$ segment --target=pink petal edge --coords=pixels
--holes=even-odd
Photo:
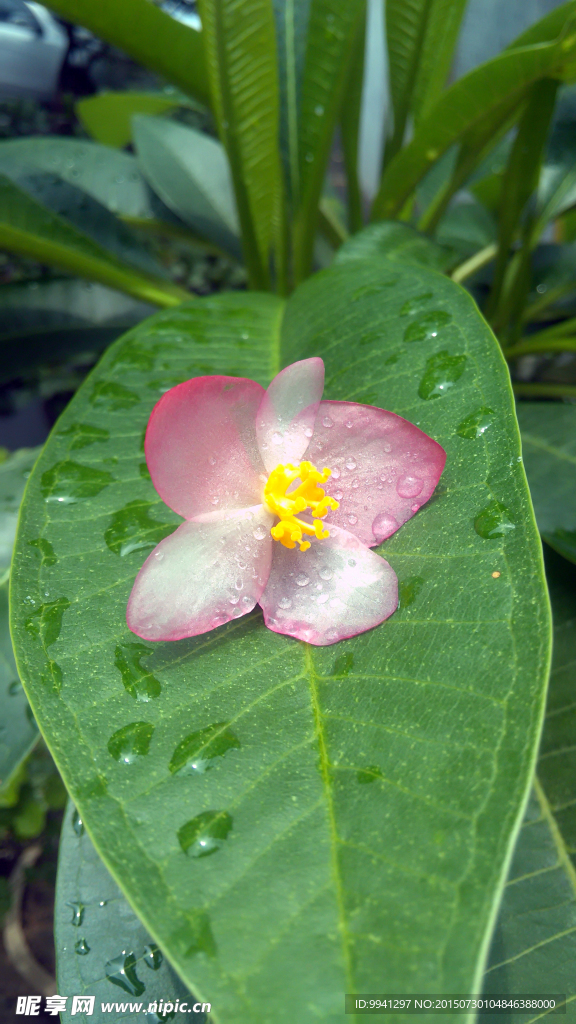
[[[350,532],[333,527],[329,538],[312,542],[311,548],[304,552],[287,549],[279,544],[274,544],[271,569],[267,585],[259,601],[264,613],[265,623],[272,631],[288,635],[317,646],[330,645],[377,626],[394,612],[398,603],[398,586],[396,574],[386,561],[368,548]]]
[[[324,386],[324,365],[322,359],[315,357],[293,363],[276,375],[263,397],[256,416],[256,431],[260,452],[266,469],[269,474],[278,464],[297,463],[301,460],[310,442],[316,417]]]
[[[333,524],[352,533],[369,547],[379,544],[409,520],[432,495],[444,468],[446,457],[444,449],[415,425],[395,414],[375,407],[345,402],[321,401],[315,424],[314,435],[306,454],[307,458],[319,468],[330,467],[332,474],[325,487],[326,492],[340,502],[339,510],[329,513],[324,521],[329,528]]]
[[[253,508],[212,515],[209,520],[185,522],[159,544],[147,559],[136,578],[127,607],[127,624],[131,631],[148,641],[177,640],[201,634],[251,611],[259,600],[268,580],[272,557],[272,540],[269,533],[274,517],[260,504]]]
[[[263,465],[257,447],[255,428],[256,413],[265,392],[261,385],[248,379],[222,376],[207,376],[192,379],[174,387],[164,394],[152,411],[145,438],[145,453],[153,484],[163,501],[184,518],[191,519],[202,513],[222,509],[246,508],[261,502]]]

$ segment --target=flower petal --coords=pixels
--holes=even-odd
[[[279,544],[274,545],[272,565],[267,586],[259,602],[263,610],[266,624],[273,631],[289,635],[319,646],[329,645],[367,630],[379,624],[393,613],[398,604],[398,588],[396,575],[388,563],[365,546],[350,532],[334,527],[328,539],[313,541],[311,548],[304,552],[288,549]]]
[[[209,520],[186,522],[157,546],[144,564],[137,577],[128,603],[127,622],[130,630],[146,640],[174,640],[201,634],[252,610],[263,592],[270,570],[273,542],[269,533],[273,518],[263,506],[233,512],[213,514]]]
[[[191,379],[167,391],[152,410],[145,441],[146,458],[153,484],[163,501],[179,514],[188,519],[216,509],[246,508],[261,502],[263,466],[258,451],[255,430],[255,415],[264,393],[262,386],[247,379],[223,376],[208,376]]]
[[[328,528],[335,524],[353,533],[367,546],[374,546],[390,536],[430,498],[444,469],[446,454],[440,445],[411,423],[397,415],[374,407],[353,403],[324,401],[320,404],[313,435],[306,457],[319,468],[329,467],[333,473],[324,489],[341,503],[339,509],[328,514],[325,521]]]
[[[259,447],[266,470],[270,472],[279,464],[298,463],[309,445],[319,404],[322,396],[324,384],[324,364],[320,358],[314,357],[291,364],[273,379],[262,400],[256,416],[256,430]]]

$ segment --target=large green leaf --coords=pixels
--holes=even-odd
[[[202,102],[208,102],[209,92],[204,53],[202,34],[170,17],[148,0],[123,0],[119,5],[118,0],[50,0],[48,6],[65,19],[82,25],[89,29],[97,36],[118,47],[137,61],[159,74]]]
[[[171,283],[135,270],[62,218],[34,199],[5,176],[0,173],[0,245],[6,249],[61,268],[75,275],[97,281],[109,287],[123,291],[139,299],[161,306],[175,306],[188,297],[187,293]]]
[[[93,138],[108,147],[122,148],[132,141],[132,117],[136,114],[143,114],[152,116],[165,114],[189,103],[186,98],[177,94],[173,90],[164,92],[139,92],[135,91],[105,92],[82,99],[76,105],[75,109],[82,124]]]
[[[518,407],[518,418],[522,435],[523,455],[539,529],[548,543],[566,557],[576,562],[576,407],[571,404],[540,402],[519,402]]]
[[[268,295],[226,294],[158,315],[111,348],[62,416],[30,480],[20,522],[12,590],[13,630],[19,668],[37,718],[97,849],[150,932],[193,992],[213,1003],[219,1022],[292,1021],[294,978],[298,979],[300,1021],[341,1020],[344,990],[473,990],[481,977],[487,940],[527,795],[540,727],[549,654],[549,626],[539,544],[523,471],[509,378],[498,346],[468,294],[444,277],[414,263],[358,260],[328,269],[301,286],[286,305]],[[138,569],[152,545],[174,527],[176,518],[158,499],[143,470],[142,433],[155,401],[166,388],[198,373],[232,373],[267,382],[282,364],[319,353],[326,360],[326,397],[384,406],[417,423],[447,448],[447,468],[435,498],[381,548],[400,578],[402,606],[384,626],[333,647],[312,648],[266,630],[258,610],[205,636],[170,644],[142,644],[125,628],[125,605]],[[216,810],[227,824],[213,856],[197,858],[188,845],[200,825],[208,828]],[[49,540],[58,562],[39,570],[28,541]],[[183,760],[200,742],[211,762],[201,774]],[[110,434],[91,445],[96,427]]]
[[[242,235],[244,258],[253,287],[266,287],[269,281],[270,254],[281,205],[282,179],[278,142],[279,132],[279,96],[274,17],[271,0],[199,0],[211,87],[212,103],[220,135],[229,159]]]
[[[23,760],[28,754],[38,738],[38,732],[16,670],[9,630],[8,601],[8,578],[19,508],[26,481],[39,452],[39,449],[23,449],[9,456],[0,466],[0,728],[0,794],[5,794]]]
[[[64,818],[60,842],[55,911],[55,941],[57,957],[58,992],[69,997],[69,1011],[72,995],[96,995],[95,1013],[88,1017],[75,1015],[80,1024],[105,1024],[112,1019],[110,1013],[103,1011],[102,1004],[126,1003],[124,1011],[117,1009],[117,1018],[128,1024],[142,1021],[142,1012],[130,1012],[127,1006],[141,1003],[144,1009],[156,1003],[158,1012],[151,1011],[145,1015],[149,1024],[157,1024],[175,1015],[170,1010],[165,1017],[158,1003],[175,1003],[179,999],[192,1007],[195,1001],[171,968],[128,904],[96,852],[77,812],[70,803]],[[204,1024],[207,1016],[201,1012],[193,1015],[194,1024]]]
[[[228,161],[223,147],[219,142],[205,134],[172,121],[140,115],[133,118],[133,133],[139,163],[145,176],[156,192],[169,208],[204,237],[220,246],[239,258],[241,254],[238,217]]]
[[[379,192],[374,202],[373,217],[380,220],[398,213],[418,183],[437,159],[452,145],[495,118],[499,127],[502,111],[505,119],[507,115],[522,99],[531,85],[543,78],[561,76],[563,70],[576,57],[576,36],[572,35],[556,41],[505,51],[497,57],[474,69],[447,89],[419,125],[411,142],[393,159],[384,172]]]
[[[409,115],[413,114],[416,124],[440,96],[448,75],[461,21],[468,0],[386,0],[386,34],[389,64],[390,86],[393,110],[394,131],[387,146],[386,159],[394,156],[403,145]]]

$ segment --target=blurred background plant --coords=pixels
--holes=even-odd
[[[497,0],[386,0],[322,3],[253,3],[253,32],[238,53],[227,47],[247,13],[228,4],[221,19],[210,0],[128,0],[52,0],[48,8],[22,0],[0,0],[0,53],[11,54],[0,75],[0,219],[0,443],[10,450],[0,467],[1,681],[6,712],[0,739],[1,907],[22,903],[22,868],[30,844],[43,855],[25,869],[44,884],[53,880],[56,841],[66,794],[49,754],[39,739],[15,670],[7,627],[7,594],[10,554],[19,502],[39,445],[100,354],[116,337],[154,311],[214,291],[251,287],[287,295],[313,271],[343,259],[392,257],[427,264],[469,289],[500,340],[514,382],[527,469],[541,533],[560,557],[548,556],[559,622],[574,625],[566,581],[576,560],[575,459],[576,305],[576,1],[506,4],[505,17]],[[555,823],[568,856],[576,848],[571,819]],[[554,781],[548,775],[538,798],[554,811]],[[481,417],[468,427],[475,437],[485,429]],[[245,74],[248,57],[259,73]]]

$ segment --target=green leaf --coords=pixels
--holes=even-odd
[[[492,121],[499,127],[521,101],[532,84],[543,78],[560,77],[565,66],[576,57],[576,36],[557,41],[505,51],[497,57],[474,69],[447,89],[419,125],[412,140],[391,162],[385,170],[373,209],[373,219],[383,219],[397,214],[432,164],[452,145],[476,130],[484,137],[484,125],[491,129],[483,147],[497,128],[490,128]]]
[[[27,479],[41,448],[20,450],[9,456],[0,466],[0,709],[0,794],[6,799],[6,792],[14,781],[23,760],[27,757],[38,738],[38,731],[18,676],[13,654],[9,630],[8,599],[8,576],[20,504]],[[50,558],[49,547],[45,547],[45,555],[38,552],[39,558]]]
[[[0,174],[0,244],[9,251],[24,255],[127,293],[138,299],[162,306],[173,306],[188,298],[187,293],[170,283],[133,270],[61,217],[36,201],[15,185],[5,176]]]
[[[133,155],[114,151],[109,147],[97,143],[58,136],[54,137],[36,137],[12,139],[0,141],[0,173],[5,174],[17,184],[24,173],[43,172],[59,178],[90,196],[112,213],[139,218],[154,218],[156,214],[152,206],[150,192]],[[83,102],[104,101],[108,96],[104,94]]]
[[[106,92],[80,100],[75,107],[76,112],[85,129],[98,142],[110,147],[122,148],[132,141],[132,117],[137,114],[156,116],[164,114],[183,106],[191,105],[187,99],[172,92],[157,93],[130,91]]]
[[[67,20],[84,26],[89,29],[98,37],[118,47],[139,63],[156,72],[204,104],[208,102],[209,92],[202,33],[179,22],[162,11],[149,0],[123,0],[120,6],[116,0],[50,0],[48,7]]]
[[[549,544],[566,557],[576,562],[576,407],[571,404],[543,402],[518,402],[517,411],[522,436],[523,456],[538,525],[542,535]]]
[[[459,253],[449,247],[438,244],[408,225],[394,221],[384,221],[367,227],[347,240],[340,248],[335,258],[336,264],[355,260],[378,259],[388,257],[399,260],[421,264],[442,272],[452,268],[459,260]]]
[[[308,1017],[340,1020],[343,991],[367,991],[376,976],[384,990],[473,991],[481,979],[486,944],[531,775],[548,672],[549,626],[539,543],[524,476],[508,373],[498,346],[469,295],[442,275],[413,263],[382,259],[339,264],[313,277],[284,304],[270,295],[229,293],[166,312],[141,325],[110,349],[67,408],[30,480],[20,522],[12,592],[12,625],[20,671],[35,713],[96,847],[146,926],[191,989],[214,1004],[222,1023],[252,1024],[255,1018],[292,1022],[294,977]],[[146,552],[135,549],[121,558],[104,538],[118,512],[135,500],[150,503],[150,519],[168,524],[170,515],[140,472],[142,435],[153,405],[165,389],[196,374],[227,373],[267,382],[281,365],[320,353],[326,362],[326,397],[375,404],[410,419],[447,448],[447,468],[435,498],[380,549],[399,576],[403,605],[386,624],[334,647],[311,648],[265,629],[259,610],[200,637],[172,643],[143,644],[125,628],[126,601]],[[71,505],[44,499],[69,495],[51,486],[71,461],[86,471],[94,492]],[[511,530],[484,538],[473,524],[493,500],[506,508]],[[109,430],[109,441],[72,450],[73,423]],[[458,434],[461,423],[483,405],[491,409],[491,422],[477,438]],[[42,570],[32,563],[28,539],[50,540],[58,563]],[[433,396],[419,397],[421,383],[438,354],[450,360]],[[137,750],[140,725],[154,726],[147,754]],[[109,751],[113,736],[130,758],[125,764]],[[197,857],[200,833],[212,852]]]
[[[141,1001],[144,1008],[156,1003],[158,1012],[149,1011],[146,1018],[153,1024],[174,1017],[172,1010],[165,1017],[158,1004],[183,1001],[193,1008],[195,1001],[178,977],[130,907],[96,852],[77,811],[69,804],[64,818],[60,842],[55,912],[55,934],[58,992],[69,997],[69,1008],[73,994],[91,994],[96,996],[94,1014],[88,1017],[81,1013],[78,1018],[81,1024],[106,1024],[111,1015],[101,1010],[102,1003]],[[142,1019],[141,1013],[128,1011],[128,1005],[121,1021],[132,1024]],[[198,1013],[192,1018],[196,1024],[204,1024],[207,1015]]]
[[[252,287],[268,287],[270,254],[281,203],[282,179],[278,142],[279,128],[279,94],[273,5],[267,0],[200,0],[199,7],[201,13],[214,112],[220,135],[229,159],[242,235],[244,257]]]
[[[518,839],[491,948],[484,988],[486,993],[564,993],[572,1020],[576,989],[573,968],[576,927],[576,873],[572,861],[576,860],[576,829],[574,825],[574,747],[576,739],[573,693],[573,667],[576,654],[576,597],[574,568],[549,550],[545,559],[554,619],[554,651],[542,745],[537,769],[538,777]],[[541,1016],[538,1010],[529,1015],[513,1014],[513,1023]]]
[[[386,32],[394,126],[394,131],[386,148],[386,162],[400,150],[404,141],[409,114],[413,114],[416,125],[439,97],[444,87],[467,0],[388,0],[386,7]]]
[[[0,311],[2,323],[0,334],[0,380],[10,380],[39,366],[49,364],[80,353],[99,352],[123,333],[153,311],[153,307],[101,286],[79,280],[66,279],[3,285],[0,291]]]
[[[133,119],[133,131],[140,167],[147,180],[169,208],[203,236],[240,258],[239,224],[235,199],[226,152],[220,143],[205,134],[172,121],[140,115]]]
[[[357,53],[358,39],[365,21],[366,9],[364,0],[311,0],[304,67],[302,74],[298,137],[298,199],[292,225],[293,267],[295,283],[301,281],[311,270],[317,213],[335,128],[339,118],[345,89],[348,83],[348,72]]]
[[[297,204],[300,188],[300,161],[299,126],[302,82],[310,13],[311,0],[273,0],[273,6],[276,26],[277,52],[280,98],[280,144],[287,187],[288,201],[293,205]]]
[[[358,157],[364,74],[364,65],[366,38],[366,21],[364,17],[358,25],[350,62],[348,81],[346,85],[342,105],[340,121],[340,129],[346,179],[346,187],[348,211],[348,225],[351,232],[360,231],[364,225],[363,200],[359,177]]]

